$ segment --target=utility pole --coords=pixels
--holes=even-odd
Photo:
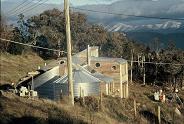
[[[140,66],[140,57],[138,53],[138,66]]]
[[[143,54],[142,59],[142,63],[143,75],[143,85],[145,85],[145,75],[146,77],[145,70],[145,56]]]
[[[122,85],[122,65],[120,63],[120,93],[119,91],[120,95],[120,98],[123,98],[124,96],[124,94],[122,90],[123,90]],[[125,87],[124,90],[125,92]],[[124,86],[124,85],[123,84],[123,86]]]
[[[61,47],[61,40],[59,38],[58,43],[58,48],[59,50],[58,55],[58,59],[61,55],[61,51],[60,53]]]
[[[90,46],[88,44],[87,49],[87,62],[90,67],[91,59],[91,55]]]
[[[69,0],[64,0],[64,7],[65,15],[66,31],[67,47],[67,62],[68,72],[68,76],[69,92],[69,100],[71,100],[71,103],[74,107],[74,101],[73,86],[73,76],[72,67],[72,63],[71,48],[71,37],[70,26],[70,22],[69,7]]]
[[[131,59],[131,84],[132,82],[133,70],[133,56],[134,50],[132,48],[132,52],[131,50],[132,54]]]

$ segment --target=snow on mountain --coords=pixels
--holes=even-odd
[[[106,29],[109,31],[129,31],[133,30],[134,26],[121,23],[117,23],[119,24],[116,24],[112,26],[109,25],[105,26],[105,30]]]
[[[178,21],[165,21],[167,22],[153,24],[139,25],[130,25],[122,23],[118,23],[113,25],[105,25],[105,29],[107,29],[109,31],[120,31],[127,32],[131,31],[144,30],[159,30],[174,29],[179,29],[182,25],[182,23]]]
[[[181,22],[173,21],[166,21],[168,22],[164,23],[162,28],[164,29],[173,28],[181,28],[179,27],[183,24]]]

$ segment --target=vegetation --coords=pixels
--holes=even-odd
[[[37,54],[31,52],[27,53],[27,52],[21,55],[14,55],[7,53],[0,53],[0,85],[5,84],[17,83],[22,77],[26,76],[28,72],[35,70],[40,66],[44,65],[44,60],[37,55]]]
[[[138,84],[130,85],[130,99],[125,99],[115,98],[108,96],[103,97],[103,101],[100,109],[99,104],[99,99],[92,97],[85,97],[85,105],[81,100],[76,101],[75,108],[68,105],[68,102],[63,100],[58,102],[58,103],[42,99],[30,99],[19,97],[14,94],[7,92],[0,92],[0,123],[6,124],[19,123],[43,124],[52,123],[56,124],[63,123],[98,123],[102,124],[115,123],[139,123],[143,124],[148,122],[153,123],[153,122],[157,123],[157,111],[155,110],[159,104],[161,107],[161,113],[162,123],[173,123],[172,115],[175,104],[166,103],[164,104],[153,101],[152,96],[156,89],[154,87],[148,86],[142,87]],[[100,46],[100,53],[102,56],[117,57],[121,57],[131,61],[131,52],[133,51],[134,60],[138,60],[138,54],[141,56],[139,60],[141,61],[143,56],[145,56],[145,60],[154,63],[152,64],[145,64],[146,80],[147,83],[154,83],[161,82],[162,85],[168,83],[176,86],[176,82],[182,82],[184,79],[184,65],[160,64],[154,64],[156,63],[176,63],[174,64],[184,63],[184,51],[176,48],[173,42],[168,43],[167,47],[162,47],[158,38],[148,47],[130,40],[122,33],[116,32],[108,32],[102,26],[89,24],[86,19],[86,16],[80,13],[75,13],[71,12],[71,27],[73,52],[75,53],[85,49],[88,44],[92,46]],[[19,15],[18,26],[11,30],[11,27],[7,27],[5,21],[1,19],[1,25],[0,32],[2,38],[8,39],[23,43],[31,44],[54,49],[59,49],[66,52],[66,45],[64,13],[56,9],[52,10],[48,10],[36,16],[34,16],[27,20],[24,20],[23,14]],[[8,82],[12,83],[16,82],[28,72],[36,69],[38,65],[42,65],[44,61],[43,59],[57,58],[58,53],[53,52],[40,49],[30,48],[12,43],[0,41],[1,58],[0,63],[1,72],[0,77],[0,84]],[[142,80],[143,72],[142,64],[134,63],[133,70],[134,80]],[[137,103],[137,116],[134,118],[133,103],[134,98]],[[184,118],[176,115],[175,118],[175,123],[181,123]],[[184,92],[182,90],[178,95],[184,100]],[[65,56],[64,52],[61,56]]]
[[[156,63],[173,63],[175,64],[184,63],[184,51],[176,48],[173,42],[168,43],[167,47],[162,47],[158,38],[148,46],[143,45],[130,40],[120,32],[109,32],[105,30],[102,26],[89,24],[84,14],[73,12],[71,12],[71,29],[73,52],[75,53],[82,50],[86,48],[88,44],[92,46],[94,45],[100,47],[100,53],[102,56],[117,57],[121,57],[128,60],[131,60],[131,51],[134,50],[134,60],[138,60],[138,55],[145,56],[145,60]],[[3,37],[20,42],[27,43],[49,48],[59,49],[66,52],[65,31],[65,26],[64,13],[56,9],[45,11],[39,15],[32,17],[25,22],[23,14],[19,15],[18,26],[12,31],[5,31],[6,28],[3,28],[1,32],[5,32],[4,33]],[[161,82],[161,84],[177,82],[181,83],[184,78],[184,65],[178,65],[166,64],[162,65],[150,64],[145,64],[146,70],[146,81],[149,83],[154,83]],[[1,42],[0,45],[1,51],[5,51],[14,54],[20,54],[29,49],[22,46],[9,43],[5,42]],[[58,53],[45,50],[41,49],[31,49],[44,59],[55,58],[58,56]],[[143,72],[143,68],[135,62],[133,69],[134,76],[134,80],[141,79],[142,81]],[[65,56],[64,52],[61,56]],[[13,35],[10,37],[9,37],[11,33]],[[176,81],[170,80],[175,79]]]
[[[62,100],[57,103],[49,100],[41,99],[31,99],[23,98],[9,92],[0,92],[0,123],[6,124],[19,123],[43,124],[47,123],[52,124],[52,123],[56,124],[65,123],[95,123],[105,124],[120,123],[131,124],[129,123],[138,124],[157,123],[157,106],[160,105],[161,107],[161,116],[163,124],[168,123],[174,123],[181,124],[183,119],[183,115],[179,117],[176,113],[173,121],[174,104],[174,100],[172,104],[170,102],[162,103],[157,102],[153,101],[150,97],[156,89],[150,86],[142,87],[138,84],[135,84],[130,86],[130,99],[124,99],[116,98],[109,96],[103,96],[102,102],[102,106],[98,108],[98,102],[99,98],[95,97],[85,97],[85,104],[80,100],[75,102],[75,107],[70,106],[67,101],[67,98],[63,98]],[[134,116],[134,109],[133,101],[135,98],[137,105],[137,117]],[[184,98],[184,93],[182,90],[179,94],[180,98]],[[183,109],[181,107],[179,110],[183,113]]]

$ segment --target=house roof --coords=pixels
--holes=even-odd
[[[79,53],[86,52],[86,50],[82,50],[84,51],[80,52],[72,57],[73,67],[74,68],[73,73],[73,78],[75,83],[87,83],[98,82],[102,81],[108,83],[112,82],[113,80],[113,78],[109,77],[95,71],[90,66],[82,67],[83,64],[84,66],[87,62],[87,58],[85,57],[83,57],[77,56],[81,54]],[[55,78],[55,76],[59,76],[59,67],[60,61],[65,60],[66,62],[67,58],[62,58],[62,59],[58,61],[58,60],[53,62],[50,66],[47,67],[46,65],[45,70],[47,70],[47,71],[35,79],[34,78],[34,83],[35,87],[38,87],[46,82],[51,80],[52,82],[61,83],[65,83],[69,80],[68,79],[67,75],[62,76],[64,77],[59,78]],[[128,62],[124,59],[120,58],[99,57],[91,57],[91,60],[94,61],[104,61],[115,62],[121,64]],[[91,47],[91,49],[97,49],[97,47]],[[57,67],[54,67],[55,66]],[[53,67],[55,68],[52,68]],[[51,68],[53,69],[50,69]],[[51,70],[48,70],[49,69]]]
[[[72,59],[72,63],[77,65],[81,65],[86,64],[87,61],[85,57],[81,57],[73,56]],[[63,58],[60,60],[59,61],[65,60],[66,62],[67,60],[66,56],[65,58]]]
[[[87,62],[86,58],[82,57],[77,57],[73,56],[72,59],[72,61],[74,64],[81,65],[85,64]]]
[[[85,49],[81,51],[74,55],[74,57],[81,57],[81,55],[84,56],[82,55],[86,55],[85,57],[87,57],[87,50],[88,49]],[[99,48],[98,46],[90,46],[90,50],[95,50]]]
[[[73,77],[74,83],[91,83],[100,82],[101,80],[97,78],[83,70],[79,69],[75,69],[73,72]],[[68,77],[69,76],[65,75],[59,79],[54,82],[56,83],[68,83]]]
[[[113,82],[113,78],[109,77],[97,72],[93,73],[92,75],[97,78],[106,83],[110,83]]]
[[[89,66],[87,65],[83,67],[86,71],[95,77],[106,83],[110,83],[113,82],[113,78],[110,77],[102,74],[96,71],[92,68]]]
[[[52,70],[47,71],[41,75],[34,79],[34,86],[35,88],[40,86],[48,81],[52,79],[56,76],[59,76],[59,66],[57,66],[51,69]],[[31,81],[30,82],[31,84]]]
[[[57,60],[53,60],[53,61],[49,63],[45,66],[41,67],[41,70],[46,71],[47,71],[57,66],[59,66],[59,61]]]

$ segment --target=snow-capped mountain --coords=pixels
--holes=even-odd
[[[140,24],[132,25],[130,24],[120,23],[105,25],[105,29],[112,32],[116,32],[116,31],[125,33],[127,37],[133,40],[141,42],[147,44],[157,38],[163,43],[166,45],[168,41],[173,41],[175,42],[177,47],[180,48],[184,49],[184,43],[183,45],[184,39],[184,23],[177,21],[167,21],[160,23]]]
[[[113,26],[107,25],[105,26],[105,30],[106,29],[109,31],[114,31],[112,32],[121,31],[130,31],[136,28],[134,26],[122,23],[117,23],[119,24],[111,25]]]
[[[154,31],[159,30],[175,30],[179,29],[184,25],[181,22],[177,21],[165,21],[167,22],[153,24],[137,25],[133,25],[121,23],[119,23],[112,25],[105,25],[105,29],[107,29],[109,31],[114,31],[112,32],[117,31],[127,32],[134,31],[139,31],[154,30],[152,31],[156,30]]]

